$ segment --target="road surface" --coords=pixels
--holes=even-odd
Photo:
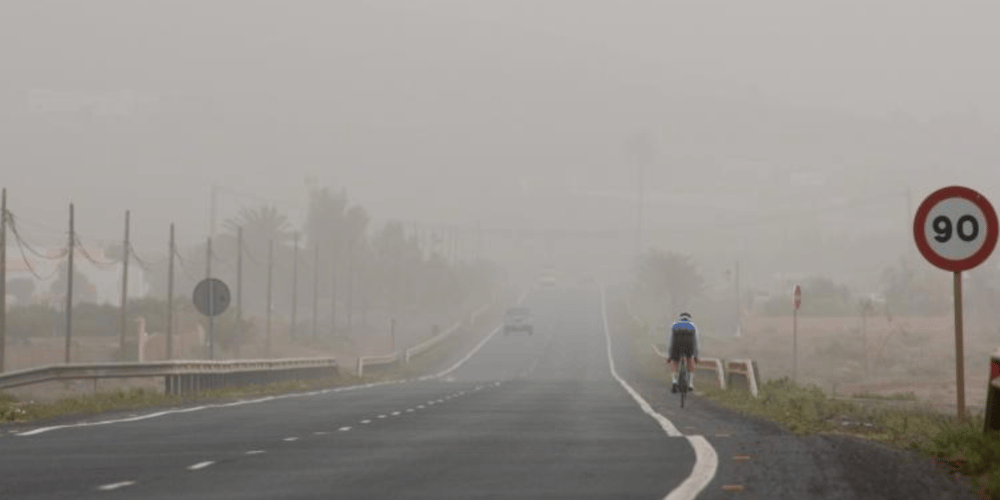
[[[469,357],[457,356],[443,375],[429,379],[322,391],[220,405],[180,408],[94,424],[28,428],[0,439],[0,499],[125,498],[160,499],[392,499],[581,498],[621,499],[760,498],[858,498],[856,489],[841,487],[843,467],[828,471],[808,454],[816,448],[767,424],[745,420],[695,400],[682,411],[655,381],[636,379],[624,340],[609,334],[601,292],[596,288],[581,290],[540,290],[525,300],[535,313],[535,335],[491,333]]]

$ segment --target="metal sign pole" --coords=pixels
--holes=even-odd
[[[963,326],[962,283],[961,272],[953,272],[954,298],[955,332],[956,364],[957,398],[957,416],[960,421],[964,421],[965,417],[965,388],[964,365]]]
[[[797,317],[798,309],[796,306],[793,311],[793,375],[792,380],[797,382]]]

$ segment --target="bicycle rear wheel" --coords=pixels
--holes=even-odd
[[[680,404],[681,408],[684,408],[686,396],[686,394],[688,391],[688,382],[687,380],[688,376],[686,367],[686,363],[681,368],[678,379],[679,388],[680,396]]]

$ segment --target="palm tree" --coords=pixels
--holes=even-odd
[[[257,251],[266,250],[269,241],[274,241],[276,246],[280,246],[291,241],[293,234],[293,229],[286,215],[280,213],[278,209],[272,205],[263,205],[256,208],[241,208],[236,216],[226,220],[222,225],[234,236],[239,228],[243,227],[244,244]]]

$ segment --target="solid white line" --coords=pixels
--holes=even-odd
[[[121,482],[108,484],[98,487],[98,490],[105,491],[110,491],[118,489],[123,487],[130,486],[137,483],[134,481],[123,481]]]
[[[458,369],[471,358],[502,329],[498,326],[472,349],[469,353],[452,366],[441,372],[433,375],[421,377],[417,380],[426,380],[443,377]]]
[[[265,451],[263,450],[250,450],[245,453],[245,455],[256,455],[265,453]]]
[[[718,466],[718,458],[716,452],[703,436],[685,436],[694,449],[695,453],[695,461],[691,474],[676,488],[666,496],[663,500],[693,500],[711,481],[715,476]],[[600,290],[601,294],[601,306],[610,371],[612,375],[619,383],[633,398],[644,412],[658,422],[667,435],[673,437],[683,436],[667,418],[653,410],[646,400],[623,379],[617,373],[612,352],[610,330],[607,317],[605,293],[603,285]]]
[[[205,461],[193,465],[188,467],[188,470],[194,471],[202,469],[212,465],[216,462],[213,461]]]
[[[695,463],[690,476],[667,496],[664,500],[691,500],[696,498],[701,491],[705,489],[715,476],[718,466],[718,455],[705,437],[698,435],[685,436],[694,449],[695,453]]]

